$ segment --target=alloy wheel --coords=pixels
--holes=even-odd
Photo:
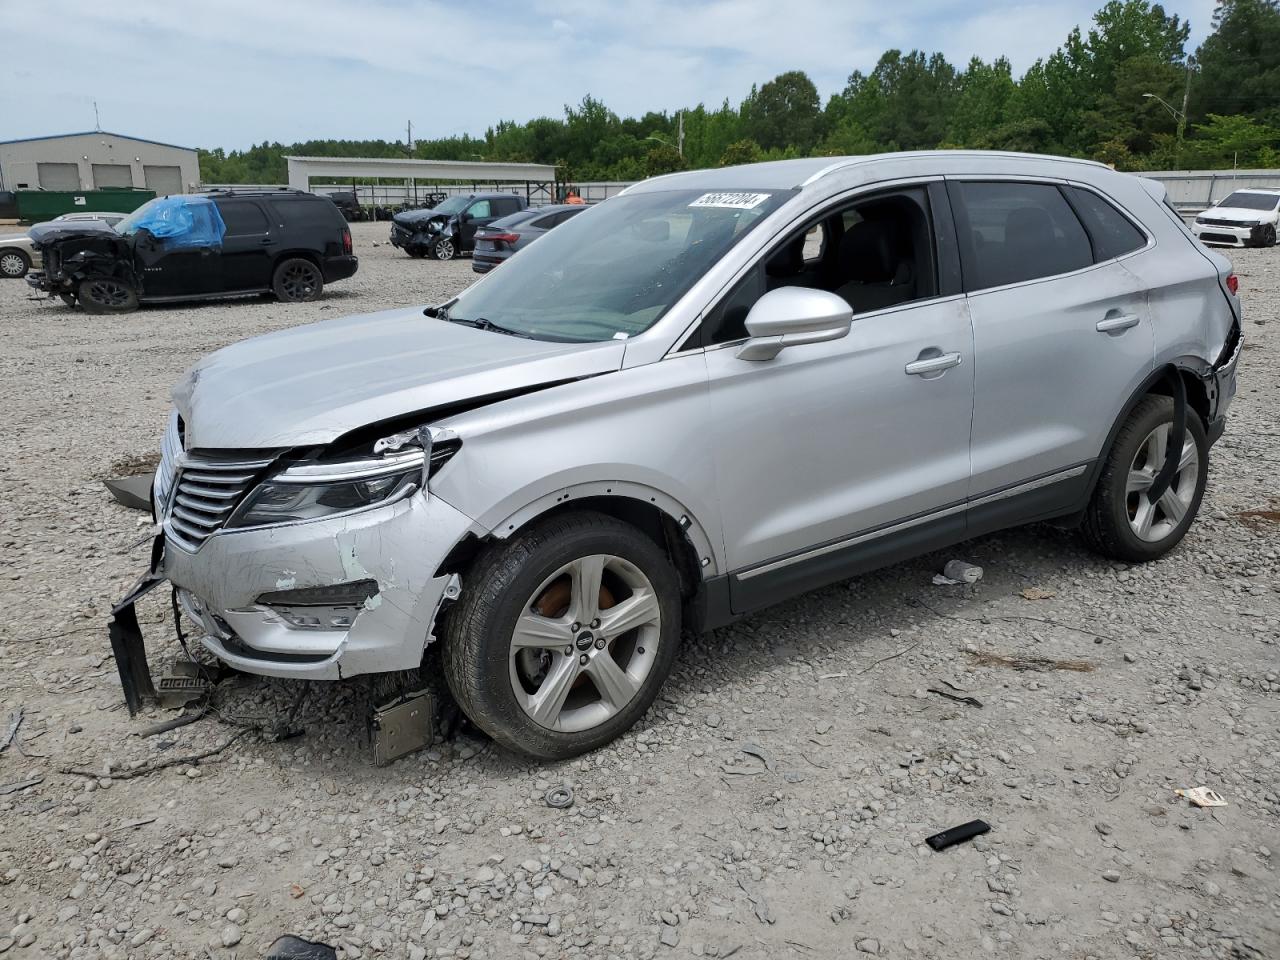
[[[285,269],[281,283],[288,299],[295,301],[304,301],[314,296],[317,285],[318,272],[314,266],[306,263],[297,263],[289,266]]]
[[[454,257],[455,250],[453,242],[448,239],[440,239],[434,246],[436,258],[443,261],[450,260]]]
[[[1138,538],[1148,542],[1158,542],[1172,533],[1185,516],[1194,500],[1199,473],[1199,453],[1194,437],[1187,430],[1174,478],[1165,493],[1153,503],[1148,492],[1165,461],[1172,424],[1164,423],[1155,428],[1140,445],[1128,472],[1126,483],[1126,504],[1131,528]]]
[[[580,732],[597,726],[624,709],[638,693],[655,662],[661,635],[661,614],[657,593],[647,577],[633,563],[613,555],[590,555],[569,562],[543,581],[525,606],[512,632],[509,657],[510,683],[520,706],[531,719],[543,727],[563,732]]]
[[[131,291],[126,285],[118,281],[107,279],[91,280],[81,291],[81,297],[89,300],[96,304],[109,309],[117,309],[126,307],[130,303]]]
[[[0,257],[0,275],[8,277],[21,277],[25,272],[26,268],[26,264],[22,256],[16,253],[7,253]]]

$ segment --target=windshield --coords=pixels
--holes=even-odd
[[[1256,193],[1238,191],[1233,193],[1218,206],[1223,207],[1230,207],[1263,211],[1270,211],[1275,209],[1280,201],[1280,195]]]
[[[432,209],[433,213],[452,214],[461,212],[468,204],[472,198],[464,196],[454,196],[446,200],[442,203]]]
[[[793,190],[714,192],[683,190],[619,195],[591,208],[548,233],[459,298],[448,312],[448,319],[492,327],[541,340],[584,342],[625,338],[641,333],[658,320],[720,257],[793,194]]]
[[[137,232],[137,223],[145,219],[160,203],[163,198],[154,198],[136,209],[114,225],[114,229],[119,233],[126,236],[130,236]]]

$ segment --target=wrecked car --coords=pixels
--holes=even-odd
[[[564,758],[610,742],[644,715],[672,668],[683,629],[710,630],[805,591],[1003,528],[1040,520],[1077,528],[1094,551],[1125,563],[1156,560],[1178,545],[1198,512],[1215,442],[1236,390],[1242,311],[1230,262],[1197,243],[1155,183],[1082,160],[951,151],[789,161],[686,173],[643,182],[573,218],[451,301],[287,329],[226,347],[198,362],[176,386],[152,493],[159,530],[146,576],[114,613],[111,636],[130,705],[148,688],[145,651],[132,602],[166,580],[212,656],[248,674],[316,680],[439,669],[462,711],[502,745],[541,758]]]
[[[353,276],[358,266],[349,229],[340,211],[329,200],[300,191],[228,191],[154,198],[112,226],[99,222],[51,222],[33,227],[29,234],[43,257],[43,270],[26,275],[31,287],[93,314],[133,311],[142,303],[173,302],[272,293],[284,303],[318,299],[325,284]]]
[[[476,230],[498,219],[525,209],[528,205],[525,199],[511,194],[491,193],[452,196],[433,208],[400,211],[394,215],[390,236],[391,243],[415,258],[427,257],[442,260],[449,260],[474,250]]]

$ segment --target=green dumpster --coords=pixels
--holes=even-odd
[[[33,190],[20,190],[16,192],[19,220],[30,223],[47,221],[65,213],[78,212],[108,212],[129,213],[156,196],[155,191],[127,189],[104,189],[100,190],[72,192]]]

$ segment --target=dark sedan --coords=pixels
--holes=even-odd
[[[478,273],[486,273],[553,228],[586,209],[583,204],[562,204],[524,210],[495,221],[476,232],[473,256],[473,270]]]

